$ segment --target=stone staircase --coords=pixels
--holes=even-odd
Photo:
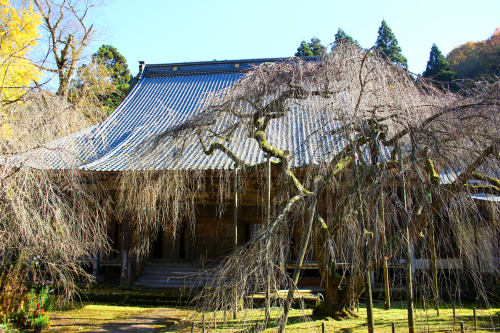
[[[136,281],[136,285],[159,288],[174,288],[178,289],[183,288],[202,288],[209,284],[211,269],[206,267],[204,268],[197,263],[187,262],[174,262],[166,260],[153,260],[145,263]]]

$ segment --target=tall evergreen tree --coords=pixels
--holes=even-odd
[[[301,42],[301,44],[297,50],[297,51],[294,56],[317,56],[324,55],[326,51],[326,46],[322,45],[320,39],[313,37],[312,39],[311,37],[311,42],[307,43],[304,41]]]
[[[102,45],[96,53],[91,57],[95,61],[99,61],[107,67],[111,71],[113,80],[116,85],[122,85],[127,83],[131,78],[126,59],[114,46],[110,45]]]
[[[311,49],[312,53],[316,56],[324,55],[326,51],[326,47],[325,46],[321,44],[321,42],[319,38],[313,37],[312,39],[311,37],[311,42],[308,44]]]
[[[333,48],[341,43],[350,42],[360,47],[360,45],[357,40],[355,40],[342,29],[340,27],[334,37],[334,41]]]
[[[422,76],[426,78],[432,78],[436,81],[445,82],[450,82],[456,79],[456,75],[450,68],[449,64],[437,46],[433,43],[430,54],[429,60],[427,63],[426,69],[423,73]]]
[[[375,45],[385,56],[388,60],[397,65],[407,70],[407,58],[402,55],[402,51],[394,34],[387,24],[385,20],[383,20],[380,27],[378,31],[378,36]]]
[[[102,45],[96,53],[92,57],[93,62],[102,64],[110,71],[112,80],[115,87],[114,91],[110,96],[105,96],[108,107],[114,110],[124,99],[129,88],[129,82],[131,79],[131,75],[125,58],[113,45]]]
[[[297,53],[296,51],[295,56],[312,56],[314,55],[311,49],[308,44],[304,41],[302,41],[299,47],[298,49],[297,47]]]

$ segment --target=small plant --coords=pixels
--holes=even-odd
[[[51,295],[54,291],[51,287],[52,281],[48,280],[44,281],[35,280],[35,285],[34,287],[27,296],[27,306],[23,310],[22,322],[20,324],[25,327],[29,328],[36,327],[48,327],[50,324],[50,313],[52,309]]]
[[[35,280],[34,286],[21,302],[21,306],[17,312],[11,314],[7,321],[8,324],[14,327],[24,329],[38,329],[50,326],[50,313],[52,310],[52,306],[51,295],[54,291],[51,287],[52,281],[48,280],[44,281]]]

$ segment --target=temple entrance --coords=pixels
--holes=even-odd
[[[161,227],[157,234],[153,243],[153,258],[162,258],[164,257],[163,253],[164,247],[164,240],[165,236],[164,235],[164,231],[163,227]]]

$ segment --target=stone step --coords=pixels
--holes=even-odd
[[[159,260],[145,263],[136,282],[137,285],[162,288],[202,288],[210,282],[210,275],[212,271],[205,269],[197,264],[189,263],[175,263]]]

